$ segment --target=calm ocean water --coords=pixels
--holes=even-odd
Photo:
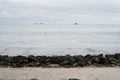
[[[0,54],[3,55],[33,55],[62,55],[69,54],[74,55],[83,54],[81,55],[90,54],[102,54],[100,53],[106,54],[111,53],[109,54],[120,52],[120,26],[100,26],[96,25],[92,26],[72,25],[0,25]]]

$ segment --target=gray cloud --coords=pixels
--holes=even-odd
[[[38,22],[53,23],[71,23],[76,22],[89,24],[90,23],[107,23],[112,24],[110,23],[118,24],[120,20],[119,18],[120,16],[120,1],[118,0],[83,0],[85,1],[77,0],[0,0],[0,6],[1,4],[0,11],[0,24],[5,23],[31,23]]]

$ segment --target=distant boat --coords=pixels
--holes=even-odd
[[[33,24],[37,24],[39,23],[35,23]]]
[[[39,24],[43,24],[45,23],[41,23]]]
[[[78,25],[78,23],[74,23],[74,25]]]
[[[43,23],[33,23],[36,24],[45,24]]]

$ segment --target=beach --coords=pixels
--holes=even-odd
[[[82,80],[120,80],[120,75],[119,77],[120,72],[120,68],[118,67],[106,67],[108,68],[104,67],[99,68],[97,67],[93,67],[77,68],[30,68],[26,67],[28,68],[0,68],[0,80],[33,80],[31,79],[36,80],[69,80],[70,78],[74,78]]]
[[[117,66],[120,66],[119,54],[114,54],[120,52],[120,31],[119,33],[120,27],[118,26],[100,26],[96,25],[92,26],[70,25],[1,25],[0,28],[0,58],[1,56],[0,65],[0,76],[0,80],[68,80],[71,78],[75,78],[79,80],[120,80],[120,68]],[[70,68],[65,68],[65,67],[69,67]],[[89,54],[91,55],[86,55]],[[114,55],[109,55],[112,54]],[[49,57],[52,56],[54,57]]]

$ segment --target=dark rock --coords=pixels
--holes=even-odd
[[[13,67],[24,67],[25,64],[29,62],[28,61],[27,57],[19,55],[20,56],[15,56],[11,58],[11,62],[10,66]]]
[[[81,79],[73,78],[71,78],[69,79],[67,80],[79,80]]]
[[[93,64],[96,63],[98,63],[100,61],[98,57],[93,57],[91,60]]]
[[[38,80],[40,79],[32,78],[34,79],[29,79],[32,80]]]
[[[119,62],[117,59],[113,58],[109,58],[108,61],[108,63],[112,65],[116,65],[116,67]]]
[[[37,56],[36,59],[38,60],[35,60],[42,64],[45,64],[47,59],[49,59],[45,56]]]
[[[38,60],[35,56],[31,55],[28,56],[28,61],[31,62],[38,62]]]
[[[116,53],[114,56],[115,58],[116,59],[120,61],[120,53]]]
[[[93,57],[89,54],[87,54],[84,58],[89,59]]]
[[[92,66],[99,66],[97,67],[103,66],[107,66],[105,67],[109,66],[111,67],[116,66],[120,66],[120,53],[115,53],[117,54],[108,54],[104,56],[102,55],[104,54],[96,55],[91,55],[89,54],[85,56],[80,55],[70,56],[72,55],[58,56],[37,56],[29,55],[28,57],[26,56],[22,56],[20,55],[16,56],[0,55],[0,67],[10,67],[8,66],[13,67],[77,67]]]
[[[64,60],[66,61],[62,62],[62,65],[70,65],[70,61],[68,60]]]
[[[11,60],[9,56],[8,58],[8,55],[3,55],[5,56],[0,56],[0,66],[6,67],[9,66]]]

